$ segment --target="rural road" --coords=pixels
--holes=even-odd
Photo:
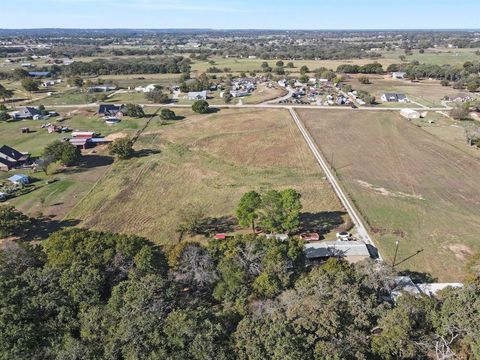
[[[295,111],[293,107],[289,107],[288,109],[294,121],[301,133],[310,149],[326,176],[345,209],[346,209],[351,219],[356,226],[359,238],[367,244],[371,245],[376,247],[364,224],[363,220],[358,214],[348,197],[342,189],[336,177],[331,170],[308,131]],[[378,254],[379,259],[382,260],[381,254]]]
[[[328,110],[351,111],[400,111],[406,108],[398,107],[385,108],[371,107],[362,107],[354,108],[343,106],[328,106],[306,105],[296,105],[270,104],[257,104],[229,105],[216,105],[212,104],[211,108],[251,108],[255,109],[268,108],[274,108],[287,109],[294,108],[313,109]],[[100,105],[96,103],[92,103],[88,104],[53,105],[48,106],[52,108],[88,108],[97,107]],[[136,104],[145,107],[157,107],[180,108],[191,108],[191,105],[187,104],[184,105],[180,104]],[[453,108],[437,107],[421,107],[419,108],[409,108],[418,111],[448,111]],[[25,106],[12,106],[15,108],[21,108]]]
[[[293,95],[294,93],[294,89],[293,91],[292,87],[289,86],[285,89],[289,92],[287,94],[281,97],[268,101],[265,102],[260,105],[263,105],[274,104],[278,102],[290,99]]]

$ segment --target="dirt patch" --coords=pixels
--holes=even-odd
[[[442,247],[454,253],[456,258],[459,260],[464,261],[468,260],[468,259],[474,252],[470,247],[464,244],[450,244]]]
[[[369,189],[380,195],[385,196],[403,198],[410,198],[420,200],[425,200],[423,196],[421,195],[413,194],[409,194],[401,192],[396,192],[390,191],[382,187],[376,187],[373,185],[367,182],[360,180],[356,180],[358,184],[367,189]]]
[[[106,140],[109,141],[114,141],[118,139],[127,137],[129,135],[123,132],[119,132],[117,133],[113,133],[105,137]]]

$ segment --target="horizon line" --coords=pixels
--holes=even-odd
[[[65,27],[33,27],[31,28],[0,28],[0,31],[10,31],[14,30],[18,31],[37,30],[128,30],[147,31],[186,30],[209,31],[480,31],[480,28],[352,28],[322,29],[304,28],[306,29],[298,28],[286,28],[282,29],[278,28],[200,28],[193,27],[191,28],[143,28],[139,27],[113,28],[89,28],[71,27],[73,28]]]

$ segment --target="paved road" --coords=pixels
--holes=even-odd
[[[368,244],[375,246],[373,241],[367,230],[361,217],[357,212],[357,211],[339,184],[336,177],[331,170],[308,131],[305,127],[295,111],[291,106],[289,110],[292,117],[295,123],[302,134],[306,142],[313,154],[315,158],[321,167],[334,190],[355,225],[356,226],[359,238]],[[381,259],[381,255],[379,253],[379,259]]]
[[[328,106],[306,105],[297,105],[273,104],[260,104],[226,105],[222,104],[220,105],[211,105],[212,108],[251,108],[255,109],[262,108],[277,108],[290,109],[288,108],[307,109],[334,110],[341,111],[401,111],[404,107],[381,108],[379,107],[359,107],[355,109],[347,106]],[[89,104],[82,104],[60,105],[51,105],[50,108],[90,108],[100,106],[96,103]],[[185,104],[186,105],[178,104],[136,104],[145,107],[157,107],[180,108],[191,108],[191,105]],[[429,107],[427,108],[422,107],[418,108],[410,108],[417,111],[448,111],[453,108],[437,107]],[[14,108],[21,108],[25,106],[14,106]]]
[[[294,93],[294,89],[291,87],[289,86],[285,89],[289,92],[286,95],[272,100],[267,101],[261,104],[261,105],[274,104],[279,102],[282,101],[290,99],[293,95]]]

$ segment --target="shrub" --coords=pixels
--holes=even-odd
[[[209,112],[209,104],[207,101],[203,100],[198,100],[193,103],[192,108],[193,111],[198,113],[201,114],[205,114]]]
[[[160,113],[160,118],[163,120],[175,120],[176,116],[175,112],[169,109],[163,108]]]
[[[118,158],[123,160],[132,157],[134,153],[133,145],[133,141],[129,137],[125,137],[116,140],[112,143],[110,144],[109,149],[110,154],[117,157]]]

